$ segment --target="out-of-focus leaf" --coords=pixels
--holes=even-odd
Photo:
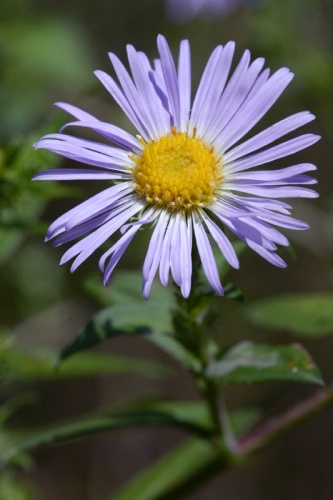
[[[1,500],[38,500],[40,497],[37,492],[34,486],[28,480],[17,473],[9,469],[10,470],[5,469],[0,475],[0,496]]]
[[[133,303],[130,308],[132,313],[129,314],[128,307],[124,305],[116,305],[103,310],[96,314],[73,342],[64,348],[61,352],[59,359],[59,363],[77,353],[112,338],[123,335],[140,335],[168,353],[172,357],[194,371],[199,369],[198,361],[193,354],[178,342],[171,334],[166,331],[162,331],[161,328],[165,327],[165,330],[171,329],[170,319],[164,305],[160,303],[156,303],[152,302]]]
[[[152,331],[145,336],[145,338],[166,352],[172,357],[192,371],[195,372],[199,371],[200,367],[200,364],[198,360],[193,354],[192,352],[185,348],[182,344],[177,341],[173,335],[167,332],[157,331]]]
[[[147,302],[120,305],[116,305],[105,309],[99,312],[92,318],[73,343],[63,349],[61,353],[60,361],[80,351],[91,347],[111,338],[122,335],[140,335],[149,333],[156,327],[164,328],[163,326],[168,329],[171,325],[168,317],[168,313],[163,304],[157,303],[151,301]]]
[[[255,407],[250,407],[246,408],[242,408],[232,412],[229,416],[229,420],[230,424],[233,434],[237,437],[241,437],[247,433],[262,417],[263,413],[262,409]]]
[[[170,498],[180,498],[177,496],[172,497],[172,491],[176,489],[184,483],[190,480],[194,482],[197,474],[211,465],[221,460],[218,449],[214,449],[210,443],[197,439],[193,439],[173,450],[149,468],[140,474],[120,491],[110,497],[110,500],[153,500],[159,498],[168,498],[164,495],[171,494]]]
[[[62,351],[60,358],[62,360],[82,350],[87,349],[104,341],[120,335],[149,335],[149,339],[153,341],[156,335],[156,343],[165,344],[172,350],[176,349],[174,341],[162,336],[159,332],[172,330],[171,317],[170,311],[173,306],[173,297],[169,290],[156,283],[153,288],[151,295],[148,301],[143,300],[141,292],[142,278],[141,273],[118,271],[109,289],[106,289],[91,279],[86,283],[90,291],[101,303],[112,303],[113,305],[98,312],[83,329],[75,340]]]
[[[46,202],[54,197],[77,196],[80,191],[75,187],[53,182],[45,183],[31,181],[33,174],[40,170],[48,168],[54,168],[59,164],[60,158],[45,151],[34,151],[32,146],[44,131],[39,133],[31,134],[23,139],[12,141],[4,146],[0,153],[0,260],[0,264],[10,257],[23,241],[28,231],[45,233],[47,225],[38,220]],[[58,128],[58,120],[52,120],[49,126]]]
[[[282,295],[258,301],[247,308],[246,315],[249,320],[254,324],[270,328],[289,331],[289,332],[308,337],[316,337],[333,334],[333,294],[327,293],[314,293],[310,294],[292,294]]]
[[[196,488],[205,482],[212,476],[232,463],[233,458],[225,448],[211,445],[209,442],[197,439],[191,439],[170,452],[149,468],[140,473],[117,493],[111,496],[112,500],[153,500],[157,498],[165,500],[171,500],[175,498],[183,498]],[[230,416],[230,422],[235,436],[242,436],[258,421],[261,416],[260,410],[253,408],[236,410]],[[206,410],[198,405],[193,407],[194,412]]]
[[[70,423],[57,424],[43,428],[16,431],[12,430],[2,431],[0,435],[0,457],[5,461],[11,460],[16,454],[28,451],[44,445],[50,445],[84,437],[112,431],[123,428],[138,426],[148,426],[167,425],[178,427],[200,436],[209,436],[211,432],[209,419],[200,403],[186,403],[162,402],[143,405],[114,413],[107,412],[80,418]]]
[[[0,264],[2,264],[6,259],[12,255],[15,250],[19,247],[24,238],[24,237],[21,231],[9,228],[0,228]]]
[[[19,380],[22,382],[34,380],[50,380],[59,378],[82,377],[95,376],[103,374],[110,374],[133,373],[141,375],[157,377],[163,376],[167,373],[167,369],[156,363],[147,360],[141,359],[95,353],[81,353],[81,355],[71,359],[59,367],[57,363],[58,354],[50,351],[32,352],[25,350],[16,348],[12,348],[4,352],[0,352],[0,379],[2,382],[7,381],[15,381]]]
[[[7,420],[19,409],[24,406],[34,404],[36,400],[36,396],[30,392],[28,393],[21,393],[14,397],[1,404],[0,409],[0,427],[4,425]]]
[[[322,384],[323,382],[318,368],[314,363],[309,354],[301,345],[295,344],[284,346],[273,346],[244,341],[235,345],[226,351],[221,358],[212,362],[207,369],[207,375],[213,379],[217,380],[224,383],[243,384],[280,380],[284,380]]]
[[[175,498],[183,498],[199,486],[204,483],[212,476],[232,464],[233,458],[226,448],[217,446],[203,440],[193,439],[173,450],[156,462],[148,469],[140,473],[117,493],[112,496],[112,500],[152,500],[157,498],[165,500],[171,500]],[[252,408],[238,410],[230,414],[230,422],[235,436],[242,436],[258,421],[261,416],[260,410]]]
[[[28,131],[37,120],[52,94],[52,89],[56,89],[64,95],[69,94],[71,85],[83,86],[88,84],[92,66],[88,63],[92,52],[91,48],[78,24],[53,15],[50,19],[37,16],[24,18],[17,17],[5,23],[1,23],[0,30],[0,41],[2,48],[2,57],[7,65],[0,84],[0,101],[3,122],[7,125],[0,132],[0,136],[7,136],[12,132]]]
[[[246,302],[245,298],[242,291],[234,285],[232,283],[228,283],[228,284],[224,286],[224,293],[226,298],[234,300],[238,302],[242,302],[242,303]]]
[[[132,271],[118,270],[115,274],[109,287],[104,287],[99,279],[94,275],[87,280],[85,284],[87,289],[95,299],[99,301],[103,305],[122,304],[130,302],[138,302],[142,305],[143,304],[142,289],[142,272]],[[166,307],[170,307],[175,303],[170,289],[161,285],[159,281],[154,282],[148,302],[152,301],[161,303]]]
[[[201,401],[153,401],[151,402],[145,402],[128,406],[130,410],[145,412],[149,413],[154,412],[157,414],[162,414],[167,415],[175,422],[182,426],[183,425],[190,430],[194,430],[199,434],[203,436],[209,436],[212,432],[212,421],[209,412],[205,403]]]

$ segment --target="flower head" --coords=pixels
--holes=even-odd
[[[64,125],[92,130],[107,139],[108,143],[74,137],[62,132],[45,136],[35,145],[96,168],[67,168],[40,172],[34,178],[42,180],[108,180],[112,185],[59,217],[49,228],[46,240],[56,238],[54,244],[58,246],[81,238],[63,254],[61,264],[73,259],[72,272],[116,232],[120,237],[100,258],[100,268],[104,273],[104,285],[108,284],[114,268],[140,228],[150,226],[152,233],[143,267],[143,294],[146,299],[158,269],[161,282],[167,286],[169,273],[185,298],[189,295],[191,287],[193,239],[196,245],[207,280],[216,293],[222,295],[223,291],[211,245],[214,241],[230,265],[238,269],[239,263],[233,247],[223,229],[227,228],[256,252],[275,266],[285,267],[285,263],[277,253],[277,245],[290,245],[287,239],[274,226],[298,230],[308,228],[307,224],[290,217],[291,206],[279,199],[297,197],[310,198],[318,194],[306,186],[316,181],[305,173],[316,169],[313,164],[303,163],[279,169],[258,170],[256,167],[293,154],[315,143],[320,137],[309,133],[272,145],[282,137],[314,119],[310,112],[301,112],[284,119],[241,143],[240,139],[252,129],[275,102],[294,76],[287,68],[280,69],[270,76],[268,68],[263,70],[264,60],[260,58],[250,62],[250,52],[245,51],[233,74],[229,74],[235,46],[233,42],[217,47],[210,56],[191,105],[191,71],[189,42],[181,41],[177,70],[165,38],[160,35],[157,41],[160,58],[151,66],[146,55],[128,45],[127,49],[132,78],[115,54],[109,54],[119,83],[103,71],[96,71],[96,75],[139,131],[136,137],[116,126],[103,122],[74,106],[62,103],[56,104],[76,118],[74,122]]]
[[[191,21],[194,17],[199,16],[210,18],[222,17],[230,13],[246,1],[244,0],[165,0],[165,7],[167,15],[174,21],[177,23],[183,23]]]

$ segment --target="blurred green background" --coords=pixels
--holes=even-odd
[[[32,149],[32,143],[43,134],[56,132],[68,117],[51,106],[54,102],[63,101],[75,104],[102,119],[131,130],[131,125],[93,75],[95,69],[112,70],[106,52],[112,51],[125,61],[125,45],[129,43],[156,58],[156,37],[159,32],[166,36],[176,57],[180,39],[188,38],[191,44],[194,87],[214,46],[233,40],[237,42],[236,61],[247,47],[254,57],[264,56],[268,67],[274,70],[285,65],[295,72],[295,78],[288,89],[260,124],[259,129],[297,111],[310,109],[318,118],[306,130],[321,134],[322,141],[310,149],[298,154],[295,163],[305,161],[317,164],[320,199],[295,202],[295,217],[308,221],[312,228],[305,232],[288,234],[295,252],[286,256],[289,265],[286,270],[276,269],[249,251],[242,254],[240,270],[229,273],[230,280],[243,290],[248,302],[276,293],[331,291],[333,282],[333,206],[331,162],[333,135],[333,30],[333,3],[329,0],[252,0],[225,18],[208,21],[198,18],[185,25],[178,25],[165,18],[163,0],[65,0],[2,0],[0,7],[0,223],[0,325],[2,329],[1,343],[11,342],[20,347],[35,350],[45,348],[58,350],[70,341],[99,306],[87,289],[87,279],[98,278],[98,252],[73,275],[58,264],[62,251],[43,243],[46,228],[53,219],[100,187],[83,184],[31,183],[33,172],[67,163],[54,155]],[[5,476],[0,486],[4,499],[100,500],[115,492],[121,484],[185,438],[181,431],[141,428],[40,450],[34,454],[34,465],[14,478],[26,496],[10,496],[11,478]],[[333,439],[331,410],[287,435],[256,456],[251,462],[216,478],[190,498],[196,499],[259,500],[274,499],[330,500],[333,496],[333,484],[331,475]],[[0,365],[2,403],[17,393],[33,392],[33,402],[20,408],[11,419],[13,424],[36,425],[76,416],[126,399],[156,392],[176,398],[197,398],[191,380],[163,354],[142,339],[121,338],[100,347],[99,352],[118,353],[166,362],[172,369],[171,381],[133,375],[101,376],[68,379],[12,382]],[[292,341],[286,332],[274,333],[249,325],[242,316],[246,305],[224,301],[221,307],[221,316],[214,333],[220,345],[247,339],[269,342]],[[271,411],[279,411],[286,405],[306,397],[313,389],[303,385],[285,384],[281,386],[267,384],[257,387],[229,387],[226,392],[229,407],[237,408],[263,397],[279,395],[280,403]],[[333,339],[326,337],[316,341],[305,342],[327,381],[333,379]],[[119,265],[125,269],[141,269],[148,236],[143,233]]]

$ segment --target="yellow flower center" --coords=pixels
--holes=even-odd
[[[215,193],[222,179],[221,164],[222,157],[215,152],[214,147],[205,143],[200,139],[183,132],[177,132],[174,127],[170,133],[155,141],[146,142],[142,140],[143,150],[139,156],[132,156],[135,166],[132,170],[135,188],[139,194],[143,196],[148,203],[166,208],[170,210],[188,211],[196,207],[206,206],[213,201]]]

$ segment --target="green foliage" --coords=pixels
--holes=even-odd
[[[56,380],[61,378],[84,377],[88,377],[106,374],[120,374],[129,373],[140,375],[155,377],[166,376],[167,369],[156,363],[146,360],[121,356],[110,355],[99,353],[84,353],[68,361],[59,367],[57,364],[58,353],[49,351],[29,351],[17,348],[10,348],[5,351],[1,350],[0,355],[0,381],[3,383],[23,382],[27,383],[33,380]]]
[[[195,477],[198,472],[209,465],[220,459],[218,451],[213,448],[205,441],[196,439],[192,439],[171,452],[157,462],[138,476],[119,492],[111,496],[112,500],[153,500],[157,498],[162,498],[162,495],[170,493],[188,480],[195,481]]]
[[[130,303],[148,304],[151,300],[159,305],[165,304],[166,309],[171,307],[174,302],[173,296],[170,289],[165,288],[158,282],[154,283],[152,289],[150,297],[148,301],[144,303],[142,296],[142,273],[138,271],[130,271],[117,269],[108,288],[103,286],[100,279],[95,274],[89,277],[85,282],[85,286],[88,292],[101,304],[105,306],[113,304],[118,304],[122,305]]]
[[[148,340],[156,345],[185,366],[196,372],[199,368],[198,361],[190,351],[176,340],[172,332],[171,310],[175,307],[175,302],[170,290],[164,287],[159,283],[154,284],[149,300],[145,302],[142,299],[141,290],[142,276],[140,272],[118,270],[115,274],[113,281],[107,289],[95,278],[91,278],[86,282],[86,286],[90,293],[101,303],[113,305],[102,310],[93,317],[74,341],[63,349],[60,358],[62,360],[76,353],[109,339],[122,335],[142,335]]]
[[[167,499],[179,498],[188,494],[226,466],[230,465],[236,458],[222,445],[211,446],[208,442],[201,439],[192,438],[171,451],[151,466],[139,474],[109,499],[116,500],[152,500],[156,498]],[[258,420],[261,414],[258,410],[250,408],[233,412],[230,416],[230,422],[236,436],[244,435]]]
[[[310,294],[288,294],[267,298],[253,303],[247,307],[246,316],[253,324],[268,328],[282,330],[305,337],[318,337],[333,334],[333,294],[329,293],[312,293]]]
[[[46,225],[38,221],[47,201],[54,198],[76,196],[80,191],[72,186],[63,185],[52,182],[48,183],[31,181],[32,177],[37,171],[54,168],[61,162],[60,158],[45,151],[34,152],[33,145],[43,132],[27,135],[24,139],[12,141],[6,144],[1,151],[0,162],[0,264],[5,262],[21,244],[27,234],[36,232],[44,234],[46,229]],[[50,126],[57,126],[57,120],[53,120]]]
[[[224,353],[220,359],[212,361],[207,368],[207,376],[220,382],[238,384],[247,384],[278,380],[284,380],[322,384],[323,382],[318,368],[314,363],[310,356],[303,347],[297,344],[293,344],[288,346],[273,346],[244,341],[233,346]]]
[[[88,416],[82,416],[68,423],[56,423],[45,428],[25,429],[15,431],[3,429],[0,436],[0,457],[5,462],[15,460],[16,456],[44,445],[48,445],[112,431],[128,427],[171,425],[203,437],[211,436],[212,428],[207,410],[202,403],[186,402],[154,402],[130,406],[118,412],[108,410]]]
[[[229,327],[228,320],[234,310],[229,301],[216,297],[209,288],[203,272],[195,263],[196,282],[187,301],[155,282],[149,302],[144,302],[141,294],[142,272],[116,271],[109,287],[103,288],[96,274],[86,282],[86,290],[103,307],[60,354],[52,350],[29,349],[15,344],[13,335],[0,338],[0,384],[2,391],[0,413],[0,484],[0,500],[36,500],[39,496],[20,471],[31,472],[33,451],[41,447],[133,427],[152,426],[170,427],[191,435],[191,439],[165,455],[112,498],[118,500],[183,499],[211,477],[244,460],[250,454],[242,446],[250,441],[250,451],[259,448],[315,411],[332,403],[333,395],[321,390],[309,401],[265,422],[263,407],[252,401],[249,407],[228,413],[221,396],[225,384],[244,384],[280,381],[322,383],[320,371],[301,345],[271,345],[241,342],[226,348],[217,344],[209,335],[215,322],[215,337],[222,342],[233,342],[245,333]],[[95,48],[106,47],[118,54],[124,40],[150,52],[152,38],[146,28],[154,25],[154,14],[163,28],[170,29],[161,18],[158,3],[150,1],[143,29],[123,1],[102,2],[97,6],[93,29],[98,29],[98,37],[90,41],[84,31],[91,8],[90,2],[54,7],[35,0],[4,0],[0,22],[0,53],[1,71],[0,94],[1,117],[0,138],[0,262],[3,266],[2,294],[10,308],[9,320],[16,324],[33,313],[35,303],[39,309],[68,294],[80,271],[66,283],[49,274],[39,249],[33,242],[23,246],[26,237],[44,234],[47,224],[38,221],[49,200],[78,195],[80,191],[70,183],[30,182],[34,172],[57,167],[60,161],[58,156],[42,150],[34,151],[32,145],[42,134],[57,131],[64,121],[64,112],[51,112],[50,104],[56,100],[71,102],[108,120],[107,111],[94,94],[92,70],[98,66],[90,58]],[[172,46],[177,46],[185,28],[191,36],[193,76],[198,81],[204,62],[201,57],[203,39],[208,50],[236,34],[238,55],[249,42],[252,57],[265,56],[272,71],[285,64],[296,73],[295,82],[285,94],[278,112],[282,116],[304,109],[311,109],[318,117],[317,123],[327,137],[332,137],[331,88],[333,69],[330,42],[331,32],[329,2],[280,0],[261,2],[245,7],[226,20],[214,20],[215,26],[220,22],[223,29],[211,30],[210,25],[197,19],[192,26],[172,29],[169,38]],[[38,411],[40,383],[52,391],[56,380],[124,374],[154,377],[171,376],[170,391],[177,382],[171,370],[151,361],[87,350],[120,336],[126,336],[153,343],[190,371],[202,401],[166,401],[147,398],[127,403],[125,387],[122,407],[114,405],[64,422],[55,421],[46,427],[26,427],[24,406],[35,405]],[[242,312],[251,323],[266,329],[315,338],[332,334],[333,328],[333,295],[328,293],[290,294],[259,301],[246,307]],[[243,292],[225,278],[230,266],[215,247],[215,257],[227,299],[245,302]],[[277,384],[277,393],[269,385],[270,403],[278,401],[279,390],[285,391],[286,384]],[[257,281],[257,269],[250,269],[243,279]],[[127,129],[129,124],[125,116],[115,120],[111,121]],[[239,256],[248,245],[236,241],[235,250]],[[45,123],[45,113],[53,113],[41,131],[38,124]],[[231,330],[218,336],[221,323]],[[21,252],[7,265],[8,260],[21,245]],[[132,1],[135,12],[143,9]],[[101,50],[102,64],[108,63]],[[70,17],[77,7],[79,16]],[[121,23],[126,19],[127,33]],[[327,252],[332,248],[328,237]],[[46,340],[56,345],[56,338]]]
[[[0,496],[1,500],[37,500],[41,497],[37,493],[35,488],[27,478],[22,477],[22,475],[10,469],[5,469],[0,475]]]
[[[0,140],[23,132],[28,133],[32,124],[36,125],[37,120],[45,109],[46,101],[49,109],[49,103],[55,100],[53,96],[56,88],[58,99],[61,94],[68,93],[71,86],[77,87],[88,80],[92,72],[92,65],[88,63],[91,51],[82,32],[75,23],[53,14],[52,18],[22,19],[15,17],[6,23],[0,23],[0,29],[1,61],[6,70],[2,75],[0,87],[0,102],[2,118],[7,127],[0,130]]]

